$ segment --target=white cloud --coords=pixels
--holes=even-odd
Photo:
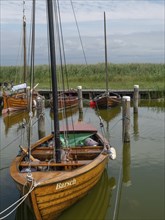
[[[91,56],[97,57],[96,62],[104,59],[103,12],[106,11],[107,33],[110,37],[108,40],[111,48],[111,57],[114,63],[117,56],[117,62],[120,62],[120,58],[126,62],[129,58],[129,62],[134,55],[137,56],[145,54],[146,59],[148,62],[151,54],[153,61],[154,53],[157,58],[157,62],[162,62],[164,56],[163,52],[164,44],[164,0],[72,0],[72,1],[83,43],[86,49],[86,54],[91,61],[95,59]],[[17,53],[20,42],[20,36],[22,24],[23,6],[21,0],[8,0],[4,1],[0,1],[1,43],[1,61],[6,60],[12,55],[14,61],[14,53]],[[74,19],[71,2],[70,0],[60,0],[61,16],[63,24],[63,28],[64,38],[67,39],[66,44],[66,50],[69,56],[77,56],[77,55],[81,48],[80,42],[78,38],[78,33]],[[39,55],[43,51],[47,51],[46,39],[47,32],[46,27],[46,0],[40,0],[36,2],[36,27],[37,47],[36,51]],[[32,0],[27,0],[25,3],[25,12],[27,19],[27,24],[29,24],[31,19],[31,12]],[[125,58],[118,56],[120,52]],[[78,54],[81,59],[83,54]]]
[[[93,1],[89,0],[72,0],[74,10],[77,18],[79,22],[88,21],[94,21],[103,19],[103,11],[106,11],[107,19],[155,19],[164,19],[164,0],[160,1],[160,0],[151,1],[143,0],[144,1],[134,0],[97,0]],[[1,23],[5,23],[9,22],[14,23],[18,22],[22,18],[22,14],[23,6],[22,1],[18,0],[8,0],[4,1],[1,1]],[[74,17],[72,11],[71,0],[61,0],[60,3],[61,15],[64,22],[74,22]],[[36,1],[36,12],[37,22],[41,24],[41,23],[45,24],[46,20],[46,0]],[[27,0],[29,1],[25,1],[25,9],[27,17],[30,18],[31,12],[32,0]]]

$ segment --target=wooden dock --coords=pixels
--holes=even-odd
[[[160,98],[165,97],[165,90],[161,91],[157,90],[143,89],[139,89],[139,98],[144,99],[156,99]],[[84,99],[89,99],[90,96],[96,96],[100,94],[105,92],[105,90],[103,89],[82,89],[82,95]],[[110,90],[111,92],[119,94],[121,97],[126,96],[130,96],[132,100],[133,97],[134,89],[129,89],[131,90]],[[45,99],[49,100],[52,95],[52,91],[49,90],[51,89],[39,89],[38,92],[45,97]],[[0,107],[2,104],[2,93],[0,90]]]
[[[165,95],[165,91],[161,91],[145,89],[139,89],[139,95],[141,99],[154,99],[161,98]],[[90,96],[96,96],[100,94],[105,92],[105,89],[82,89],[82,92],[83,98],[88,99],[89,99]],[[110,92],[118,94],[122,97],[125,96],[131,96],[129,97],[133,98],[134,89],[129,89],[131,90],[110,90]],[[47,89],[43,90],[39,90],[37,91],[47,99],[49,99],[51,97],[52,91],[51,91]]]

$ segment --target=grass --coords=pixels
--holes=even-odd
[[[122,89],[132,89],[134,85],[139,85],[139,89],[165,90],[165,64],[108,64],[108,73],[109,89],[119,90]],[[105,83],[105,66],[102,62],[98,64],[84,65],[70,65],[72,64],[66,66],[67,74],[65,72],[65,82],[67,77],[68,80],[68,86],[65,88],[77,88],[78,85],[80,85],[85,89],[105,89],[106,84]],[[23,67],[13,66],[1,66],[0,77],[0,82],[5,82],[5,81],[9,82],[13,81],[15,85],[21,82]],[[39,83],[38,88],[43,89],[48,89],[51,87],[50,72],[48,65],[40,65],[35,67],[35,84]],[[61,75],[60,67],[57,68],[58,76],[58,80]],[[62,88],[62,83],[58,83],[60,84],[59,88]],[[27,82],[29,80],[29,76],[28,78]],[[58,81],[60,82],[63,80]]]

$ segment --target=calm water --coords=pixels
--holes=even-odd
[[[67,210],[59,217],[59,220],[116,220],[165,220],[165,214],[164,203],[165,169],[164,156],[165,154],[164,129],[165,109],[162,103],[154,102],[140,102],[138,114],[134,116],[132,107],[131,109],[131,142],[123,145],[122,138],[122,111],[121,107],[97,112],[91,108],[85,107],[83,111],[83,117],[84,121],[90,122],[99,128],[99,120],[98,115],[102,116],[104,127],[104,131],[108,139],[111,139],[111,145],[115,147],[117,152],[117,159],[109,162],[101,179],[98,183],[87,196]],[[27,143],[27,136],[26,129],[22,129],[22,118],[28,119],[27,113],[23,113],[6,117],[0,116],[0,173],[0,212],[12,204],[19,199],[19,194],[14,183],[9,174],[9,168],[12,160],[18,152],[18,145]],[[16,219],[22,220],[33,219],[33,214],[24,204],[12,214],[5,219],[13,220]],[[51,133],[52,119],[49,108],[45,110],[45,134]],[[34,128],[32,132],[32,141],[37,140],[38,136],[43,135],[43,131],[38,132],[38,128],[37,117],[34,117]],[[78,120],[78,111],[73,112],[73,120]],[[71,120],[70,115],[67,120]],[[60,122],[62,123],[62,118]]]

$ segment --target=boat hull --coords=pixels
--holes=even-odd
[[[19,95],[12,95],[14,96],[3,95],[3,103],[4,105],[2,110],[2,114],[6,114],[5,113],[14,111],[23,110],[27,109],[28,102],[27,101],[26,94],[23,94]]]
[[[35,181],[39,185],[35,187],[29,195],[28,201],[32,207],[35,214],[37,220],[41,219],[44,220],[49,220],[57,218],[61,213],[63,211],[79,200],[88,193],[91,188],[98,182],[101,176],[108,161],[108,155],[100,154],[97,158],[87,165],[83,166],[74,171],[69,172],[63,171],[56,172],[56,176],[53,171],[43,172],[39,174],[39,176],[37,172],[31,173]],[[25,189],[25,183],[26,178],[25,174],[22,174],[23,182],[19,174],[13,176],[17,186],[22,194]]]
[[[27,93],[23,92],[20,93],[8,95],[5,92],[3,95],[3,105],[2,114],[8,113],[10,112],[23,110],[27,110],[29,105],[29,99]],[[41,97],[37,92],[33,92],[32,99],[32,107],[34,108],[36,107],[36,103],[37,97]]]
[[[79,103],[77,92],[70,90],[72,91],[66,91],[63,93],[59,94],[58,99],[58,111],[61,111],[65,109],[66,110],[73,108],[78,107],[78,101]],[[50,107],[53,108],[53,99],[51,99],[50,102]]]
[[[121,98],[120,98],[116,96],[103,96],[101,97],[100,97],[94,100],[96,102],[96,106],[99,108],[104,108],[104,109],[117,106],[121,103]]]
[[[64,99],[60,98],[58,100],[58,104],[59,110],[61,110],[65,108],[66,109],[68,109],[73,108],[78,106],[78,97],[68,97]]]

